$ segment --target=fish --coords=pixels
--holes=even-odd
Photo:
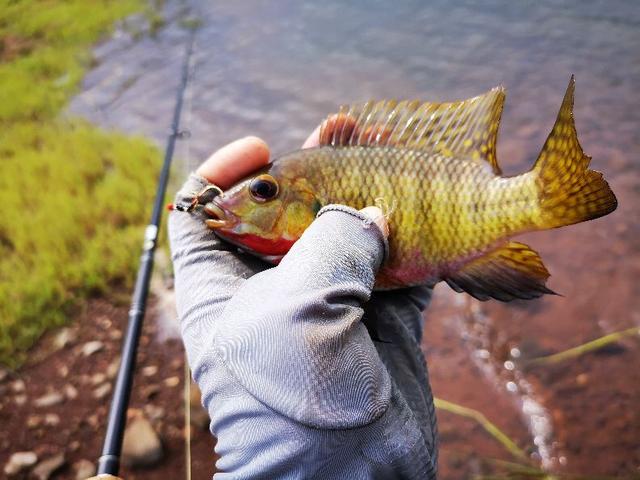
[[[470,99],[443,103],[384,100],[343,106],[321,124],[319,146],[287,153],[204,204],[207,225],[221,238],[276,265],[310,225],[323,205],[342,204],[358,209],[371,205],[383,205],[389,228],[389,253],[377,273],[374,290],[385,290],[446,282],[450,287],[484,301],[492,298],[505,302],[517,299],[531,299],[555,293],[545,285],[550,275],[539,254],[528,246],[510,239],[521,233],[557,228],[602,217],[616,210],[617,200],[602,173],[588,169],[591,158],[584,153],[578,140],[573,113],[575,79],[572,75],[554,125],[532,169],[520,175],[504,176],[497,161],[496,142],[506,93],[502,86]]]

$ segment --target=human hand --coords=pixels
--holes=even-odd
[[[385,414],[392,398],[392,383],[388,373],[399,376],[426,371],[418,346],[421,333],[421,310],[428,301],[429,289],[410,289],[371,295],[376,273],[383,259],[388,231],[383,213],[375,206],[358,211],[341,205],[324,209],[277,267],[273,267],[219,240],[203,224],[205,214],[173,212],[170,217],[170,234],[176,278],[177,303],[185,346],[192,370],[212,419],[212,430],[218,437],[219,468],[228,471],[245,468],[234,457],[240,423],[265,413],[256,413],[265,407],[286,419],[316,429],[349,429],[370,424]],[[269,162],[269,150],[264,142],[254,137],[248,137],[227,145],[212,155],[185,184],[175,201],[187,203],[210,182],[224,189]],[[393,350],[385,346],[410,341],[413,347]],[[431,429],[433,422],[430,409],[425,408],[425,428]],[[305,148],[318,144],[317,130],[305,143]],[[374,345],[367,329],[385,344]],[[270,422],[262,433],[266,434],[279,423]],[[429,395],[428,385],[418,384]],[[371,228],[371,218],[377,227]]]

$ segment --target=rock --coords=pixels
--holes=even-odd
[[[44,418],[44,424],[48,426],[55,426],[59,425],[61,420],[60,419],[59,415],[58,415],[54,413],[47,413]]]
[[[155,365],[149,365],[151,366],[144,367],[142,370],[142,375],[146,377],[150,377],[155,375],[158,371],[158,367]]]
[[[68,366],[64,365],[63,365],[58,368],[58,373],[61,377],[65,378],[68,377],[69,373],[69,369]]]
[[[111,340],[120,340],[122,337],[122,333],[120,330],[116,329],[111,329],[113,330],[110,330],[108,335]]]
[[[115,359],[108,365],[108,366],[106,370],[106,374],[109,379],[114,379],[116,376],[118,372],[120,364],[120,357],[119,357]]]
[[[73,452],[77,451],[80,447],[80,442],[76,440],[73,441],[68,444],[68,450],[72,451]]]
[[[97,387],[93,392],[93,397],[97,399],[101,399],[107,396],[111,391],[111,384],[109,383],[105,383]]]
[[[172,376],[174,377],[169,377],[164,380],[164,382],[165,386],[170,387],[174,387],[178,386],[180,382],[180,378],[176,376]]]
[[[91,382],[94,386],[97,385],[104,383],[107,378],[106,374],[102,373],[97,373],[91,376]]]
[[[102,350],[104,346],[103,342],[99,341],[92,341],[85,343],[82,347],[81,351],[84,356],[87,357]]]
[[[90,461],[86,459],[81,459],[73,464],[73,469],[75,473],[75,480],[86,480],[96,474],[96,468],[94,464]]]
[[[152,466],[159,462],[163,457],[163,452],[162,445],[158,436],[148,420],[144,416],[139,416],[133,419],[125,431],[123,445],[123,462],[129,466],[134,467],[145,467]]]
[[[143,410],[150,420],[155,422],[155,421],[163,419],[165,415],[165,411],[164,408],[150,404],[145,405]]]
[[[26,469],[32,466],[37,462],[38,458],[35,452],[27,451],[22,452],[17,452],[11,455],[8,461],[4,467],[4,473],[8,476],[13,476]]]
[[[25,404],[27,400],[27,396],[25,395],[16,395],[14,398],[16,405],[21,406]]]
[[[60,453],[39,463],[33,470],[33,475],[39,480],[49,480],[50,476],[57,470],[63,466],[66,462],[65,458],[64,453]]]
[[[36,415],[31,415],[26,419],[26,424],[27,428],[32,429],[37,428],[42,423],[42,419],[40,416]]]
[[[45,408],[59,404],[64,401],[64,397],[61,393],[57,392],[51,392],[38,398],[34,402],[34,406],[41,408]]]
[[[10,383],[11,390],[16,393],[21,393],[25,391],[25,383],[22,379],[18,379]]]
[[[63,388],[64,393],[66,397],[70,400],[74,400],[78,395],[78,391],[74,386],[70,384],[66,384]]]
[[[62,328],[55,336],[53,340],[53,345],[55,350],[59,350],[69,345],[77,339],[77,333],[73,330],[69,328]]]

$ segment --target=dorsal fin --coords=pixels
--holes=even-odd
[[[497,87],[482,95],[462,101],[441,103],[390,100],[341,106],[338,114],[331,115],[322,123],[320,135],[320,145],[329,145],[337,147],[362,145],[371,146],[393,146],[433,151],[465,159],[489,162],[496,174],[501,173],[496,157],[496,146],[497,134],[505,97],[505,93],[503,87]]]

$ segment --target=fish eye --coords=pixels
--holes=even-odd
[[[253,199],[258,202],[265,202],[274,199],[277,195],[279,191],[278,184],[272,176],[267,174],[263,174],[253,179],[249,185],[249,191]]]

